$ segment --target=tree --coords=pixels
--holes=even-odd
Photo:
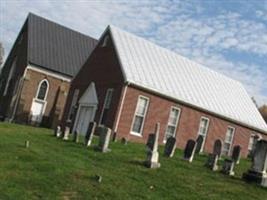
[[[267,105],[264,105],[260,107],[259,110],[259,111],[267,124]]]

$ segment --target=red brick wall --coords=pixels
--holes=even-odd
[[[105,125],[111,128],[113,128],[120,98],[121,98],[121,93],[123,86],[123,78],[114,48],[111,42],[108,43],[108,46],[104,47],[101,47],[101,41],[94,51],[92,53],[89,58],[84,65],[72,82],[71,87],[66,106],[65,107],[63,125],[64,126],[67,119],[74,92],[75,89],[79,89],[79,99],[83,94],[86,89],[87,89],[91,82],[95,83],[98,100],[98,107],[96,113],[95,120],[98,124],[100,117],[102,110],[107,89],[112,88],[114,89],[110,108],[107,115],[107,120]],[[74,122],[74,119],[72,119],[72,126]]]
[[[20,99],[19,102],[15,120],[22,123],[27,123],[30,116],[31,107],[33,99],[36,95],[40,81],[47,79],[49,83],[49,88],[46,101],[47,103],[44,115],[42,124],[47,127],[51,127],[54,128],[62,118],[63,111],[68,92],[70,83],[48,75],[28,69],[27,70],[26,74],[26,78],[24,81]]]
[[[117,133],[119,138],[125,137],[133,141],[145,143],[147,139],[148,134],[153,132],[156,123],[160,121],[160,137],[159,139],[162,144],[170,112],[171,106],[176,106],[181,109],[180,118],[176,132],[177,145],[179,149],[180,148],[184,149],[186,144],[187,140],[192,139],[196,139],[199,127],[200,118],[203,116],[209,118],[209,127],[205,144],[204,149],[205,152],[211,152],[213,148],[213,145],[216,139],[220,139],[224,141],[228,125],[235,128],[235,132],[232,147],[238,144],[242,146],[242,156],[246,156],[248,152],[248,146],[249,138],[251,133],[257,133],[254,131],[249,129],[219,118],[212,115],[189,107],[170,100],[165,99],[160,97],[133,87],[129,86],[126,95],[120,119]],[[130,134],[131,127],[134,114],[139,94],[145,96],[149,98],[149,105],[147,113],[144,124],[143,133],[142,137],[135,136]]]

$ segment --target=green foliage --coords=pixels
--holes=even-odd
[[[145,159],[145,146],[141,144],[128,143],[128,145],[123,145],[119,142],[112,142],[110,146],[113,151],[103,154],[94,150],[93,147],[86,148],[82,143],[76,144],[71,141],[63,141],[54,137],[52,131],[48,129],[36,128],[11,124],[0,123],[0,200],[11,199],[17,200],[30,199],[114,199],[118,200],[133,199],[191,199],[210,199],[214,200],[229,199],[267,199],[267,190],[253,184],[247,184],[241,179],[242,173],[246,171],[250,165],[249,160],[241,160],[241,164],[235,167],[236,176],[232,178],[224,175],[219,172],[213,172],[203,166],[207,158],[205,155],[196,156],[192,164],[181,159],[183,151],[177,150],[173,158],[166,158],[162,156],[163,151],[163,147],[160,148],[160,156],[161,168],[157,169],[147,169],[141,164]],[[25,148],[25,140],[30,140],[30,148]],[[97,182],[97,175],[102,176],[102,183]],[[98,138],[94,138],[94,144],[96,144]]]

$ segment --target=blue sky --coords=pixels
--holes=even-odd
[[[53,1],[37,0],[33,1],[29,0],[0,0],[0,41],[2,41],[7,55],[19,31],[27,16],[28,12],[32,12],[76,30],[99,39],[101,34],[108,24],[112,24],[133,33],[146,38],[154,43],[172,50],[180,54],[205,65],[210,68],[226,75],[243,83],[250,96],[254,96],[259,105],[267,104],[267,0],[237,0],[233,1],[229,0],[210,0],[202,1],[198,0],[186,1],[160,1],[139,1],[135,0],[131,1],[120,0],[114,1],[65,1],[61,0]]]

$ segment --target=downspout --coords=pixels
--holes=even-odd
[[[116,121],[114,129],[114,132],[117,132],[118,126],[120,119],[123,107],[126,94],[129,83],[126,83],[125,87],[123,89],[123,93],[120,106],[119,109],[118,115]]]

